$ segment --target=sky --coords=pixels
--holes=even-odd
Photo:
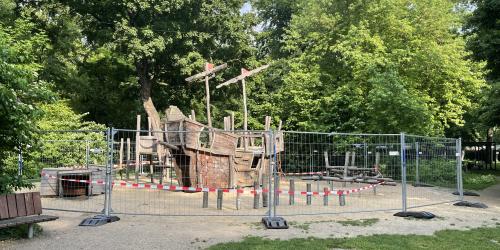
[[[245,3],[241,9],[240,8],[240,13],[242,14],[250,12],[252,7],[251,8],[251,4],[249,2],[245,2]]]

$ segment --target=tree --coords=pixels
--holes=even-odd
[[[37,79],[40,66],[38,58],[43,56],[44,50],[49,46],[45,34],[41,32],[34,32],[34,24],[21,20],[9,21],[10,25],[0,24],[0,65],[0,135],[0,194],[29,185],[17,176],[17,167],[9,167],[6,159],[21,150],[26,150],[27,145],[34,141],[36,128],[35,122],[42,114],[41,110],[37,107],[37,103],[52,100],[54,96],[47,83]]]
[[[466,27],[466,33],[469,37],[468,46],[473,52],[473,58],[478,61],[486,61],[486,67],[488,70],[487,77],[490,88],[482,102],[482,107],[479,109],[481,114],[477,117],[488,127],[486,134],[486,139],[489,144],[493,141],[494,133],[494,127],[500,125],[500,2],[493,0],[476,0],[472,1],[476,8],[468,20]],[[488,155],[492,155],[491,150],[491,144],[485,148]],[[492,157],[488,159],[487,164],[491,164]]]
[[[277,59],[285,55],[282,49],[284,42],[284,36],[287,29],[288,28],[293,15],[299,12],[300,4],[301,1],[295,0],[251,0],[252,5],[257,11],[260,23],[261,32],[259,32],[257,38],[259,50],[259,54],[261,57],[270,56]]]
[[[469,37],[468,42],[468,48],[473,52],[472,57],[478,61],[485,61],[488,72],[487,77],[491,89],[487,92],[483,108],[481,108],[481,118],[487,125],[492,127],[500,125],[500,2],[493,0],[477,0],[473,2],[476,7],[469,19],[466,25],[466,35]]]
[[[165,99],[176,100],[180,102],[192,99],[192,93],[186,92],[187,88],[182,79],[207,59],[216,62],[233,58],[240,58],[232,63],[236,66],[243,65],[245,59],[252,56],[249,33],[251,25],[251,18],[244,16],[240,16],[239,11],[244,2],[238,1],[157,1],[153,2],[144,0],[139,1],[124,0],[120,1],[92,1],[88,2],[76,1],[60,1],[68,6],[72,13],[78,14],[82,23],[82,33],[89,46],[95,48],[108,49],[112,52],[113,58],[126,61],[131,67],[136,81],[130,84],[137,84],[144,109],[153,122],[153,129],[160,130],[159,112],[153,103],[153,92],[164,108]],[[168,95],[175,90],[175,95]],[[166,85],[172,89],[165,90]]]
[[[284,85],[274,95],[275,104],[280,106],[282,116],[288,129],[332,131],[395,132],[406,132],[440,136],[451,125],[463,125],[463,114],[472,105],[471,100],[477,97],[479,91],[484,85],[482,78],[481,65],[466,59],[465,40],[456,32],[461,26],[459,13],[454,12],[454,1],[440,1],[436,0],[413,3],[401,0],[357,1],[317,1],[303,2],[297,15],[293,15],[285,37],[284,48],[288,55],[285,59]]]

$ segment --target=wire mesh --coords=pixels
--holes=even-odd
[[[24,168],[24,177],[29,178],[33,186],[31,191],[39,191],[41,195],[44,209],[51,209],[86,212],[102,212],[104,201],[103,195],[105,191],[102,185],[95,182],[105,177],[106,155],[107,149],[106,131],[99,131],[41,131],[37,141],[30,145],[29,151],[23,152]]]
[[[460,199],[457,195],[451,194],[460,189],[458,179],[462,177],[460,175],[461,167],[457,168],[458,163],[457,158],[457,143],[456,139],[429,137],[410,135],[406,135],[405,143],[406,157],[407,179],[407,203],[409,208],[453,201]]]
[[[267,186],[269,181],[269,132],[257,131],[187,130],[156,131],[124,130],[118,129],[114,137],[114,147],[113,164],[117,174],[112,193],[112,208],[115,213],[136,214],[167,215],[265,215],[269,209],[262,196],[268,196]]]
[[[460,142],[454,139],[397,134],[365,134],[270,131],[227,131],[199,127],[170,127],[160,131],[115,129],[107,131],[41,131],[39,140],[23,153],[24,176],[32,179],[34,189],[40,191],[44,208],[73,211],[92,212],[102,212],[105,206],[106,181],[106,167],[111,168],[109,194],[111,212],[120,214],[177,215],[209,215],[263,216],[276,211],[275,215],[321,214],[386,210],[398,210],[452,201],[460,198],[450,193],[461,189]],[[12,156],[13,163],[19,160]]]
[[[280,172],[279,185],[280,194],[278,198],[278,215],[333,213],[352,212],[397,209],[401,208],[401,183],[400,148],[399,135],[376,135],[362,134],[328,133],[283,132],[283,138],[284,150],[278,153],[278,172]]]

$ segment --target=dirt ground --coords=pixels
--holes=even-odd
[[[384,234],[431,234],[437,230],[448,229],[465,229],[486,226],[495,226],[500,224],[500,184],[481,191],[481,197],[466,197],[466,200],[485,202],[490,208],[484,209],[457,207],[448,203],[413,209],[417,211],[423,210],[437,214],[437,218],[430,220],[413,220],[393,216],[395,211],[389,211],[319,215],[285,216],[292,228],[285,230],[265,230],[260,223],[260,216],[157,216],[135,215],[119,215],[121,221],[98,227],[78,227],[79,223],[90,214],[76,212],[44,211],[44,213],[57,215],[61,218],[56,221],[42,223],[43,229],[42,235],[30,240],[5,241],[0,243],[0,249],[96,249],[113,248],[131,249],[135,248],[150,249],[201,249],[220,242],[237,241],[246,236],[260,236],[273,239],[282,239],[306,237],[353,237],[359,235]],[[368,219],[377,218],[378,222],[368,226],[345,226],[337,222],[348,220]],[[383,194],[382,189],[377,191],[379,196]],[[417,200],[425,198],[413,197]],[[396,190],[397,186],[389,188]]]

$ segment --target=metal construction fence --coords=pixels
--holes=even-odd
[[[103,131],[43,131],[28,152],[22,152],[22,160],[25,171],[22,176],[32,178],[33,188],[41,192],[44,208],[49,209],[99,213],[134,214],[176,216],[181,215],[278,216],[323,214],[391,210],[402,210],[463,199],[461,155],[461,139],[440,138],[400,134],[361,134],[272,131],[232,131],[182,128],[176,127],[161,131],[110,129]]]

